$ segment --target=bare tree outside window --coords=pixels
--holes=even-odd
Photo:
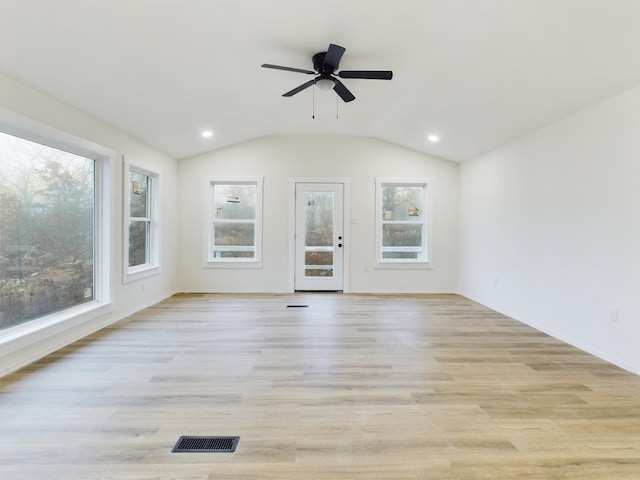
[[[381,237],[380,259],[385,260],[393,260],[406,261],[410,260],[425,261],[425,207],[426,185],[422,184],[399,183],[395,184],[383,183],[381,187],[381,204],[379,209],[381,232]]]
[[[213,243],[212,247],[214,259],[254,259],[256,255],[256,196],[257,188],[255,183],[221,183],[213,183],[212,215]]]
[[[94,261],[95,161],[87,158],[0,132],[0,330],[94,300]]]
[[[150,195],[151,191],[150,186],[152,180],[149,176],[139,172],[131,171],[129,177],[129,239],[128,266],[131,267],[143,265],[150,263],[151,226]]]
[[[333,223],[334,213],[334,198],[332,192],[314,191],[307,191],[305,195],[305,217],[306,221],[305,230],[305,266],[305,277],[332,277],[334,273],[334,253],[333,249],[334,239]]]

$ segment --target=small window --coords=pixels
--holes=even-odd
[[[427,182],[406,182],[377,180],[376,230],[376,266],[429,266],[427,210],[428,205],[427,198]]]
[[[262,236],[261,227],[262,179],[255,180],[223,180],[210,182],[209,215],[210,220],[207,262],[210,265],[222,265],[255,266],[261,263],[261,244]]]
[[[126,204],[125,248],[126,255],[125,276],[125,282],[157,273],[159,269],[158,255],[157,208],[158,186],[159,180],[157,174],[129,164],[127,179],[126,191],[127,195]]]

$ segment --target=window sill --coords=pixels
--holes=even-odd
[[[150,266],[146,265],[129,269],[125,274],[123,279],[123,283],[129,283],[140,279],[149,277],[160,273],[160,266]]]
[[[113,305],[110,301],[109,303],[94,301],[70,308],[61,312],[54,313],[41,318],[29,321],[0,331],[0,346],[5,346],[20,339],[39,334],[43,334],[43,339],[51,335],[45,331],[50,329],[63,330],[70,328],[103,315],[113,310]]]
[[[375,263],[375,269],[432,269],[433,267],[431,262],[425,261],[379,261]]]
[[[232,260],[230,261],[207,261],[203,263],[203,268],[234,268],[232,269],[240,268],[257,269],[262,268],[262,262],[253,260],[249,261],[236,261]]]

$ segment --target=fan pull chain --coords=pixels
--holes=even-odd
[[[340,119],[339,118],[339,105],[338,96],[336,93],[336,120]]]
[[[312,119],[315,119],[315,85],[313,85],[312,94]]]

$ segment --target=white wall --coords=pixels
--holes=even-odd
[[[460,290],[462,294],[630,370],[640,374],[640,187],[640,87],[587,109],[533,134],[461,165],[460,172]],[[617,322],[610,319],[611,307],[617,308]]]
[[[458,220],[458,165],[384,142],[366,138],[327,136],[287,136],[263,138],[179,161],[179,287],[184,291],[229,292],[286,292],[288,288],[289,216],[288,179],[294,177],[347,177],[351,179],[351,211],[349,217],[358,219],[350,227],[350,292],[453,292],[457,290]],[[374,269],[374,209],[375,189],[374,180],[377,176],[414,178],[425,177],[433,182],[433,270]],[[264,218],[263,269],[203,269],[207,201],[206,182],[217,176],[264,176]]]
[[[112,219],[113,293],[114,307],[112,312],[99,318],[70,328],[61,324],[42,335],[35,335],[19,341],[5,342],[0,346],[0,375],[17,368],[117,320],[173,294],[176,290],[176,279],[177,275],[175,253],[177,246],[176,224],[177,212],[175,205],[176,191],[177,161],[156,151],[116,130],[54,99],[36,91],[10,78],[0,74],[0,120],[11,122],[19,117],[102,146],[116,152],[111,195],[114,200],[112,204]],[[123,284],[123,217],[123,174],[122,155],[142,166],[160,174],[162,235],[161,250],[161,273],[140,281]]]

